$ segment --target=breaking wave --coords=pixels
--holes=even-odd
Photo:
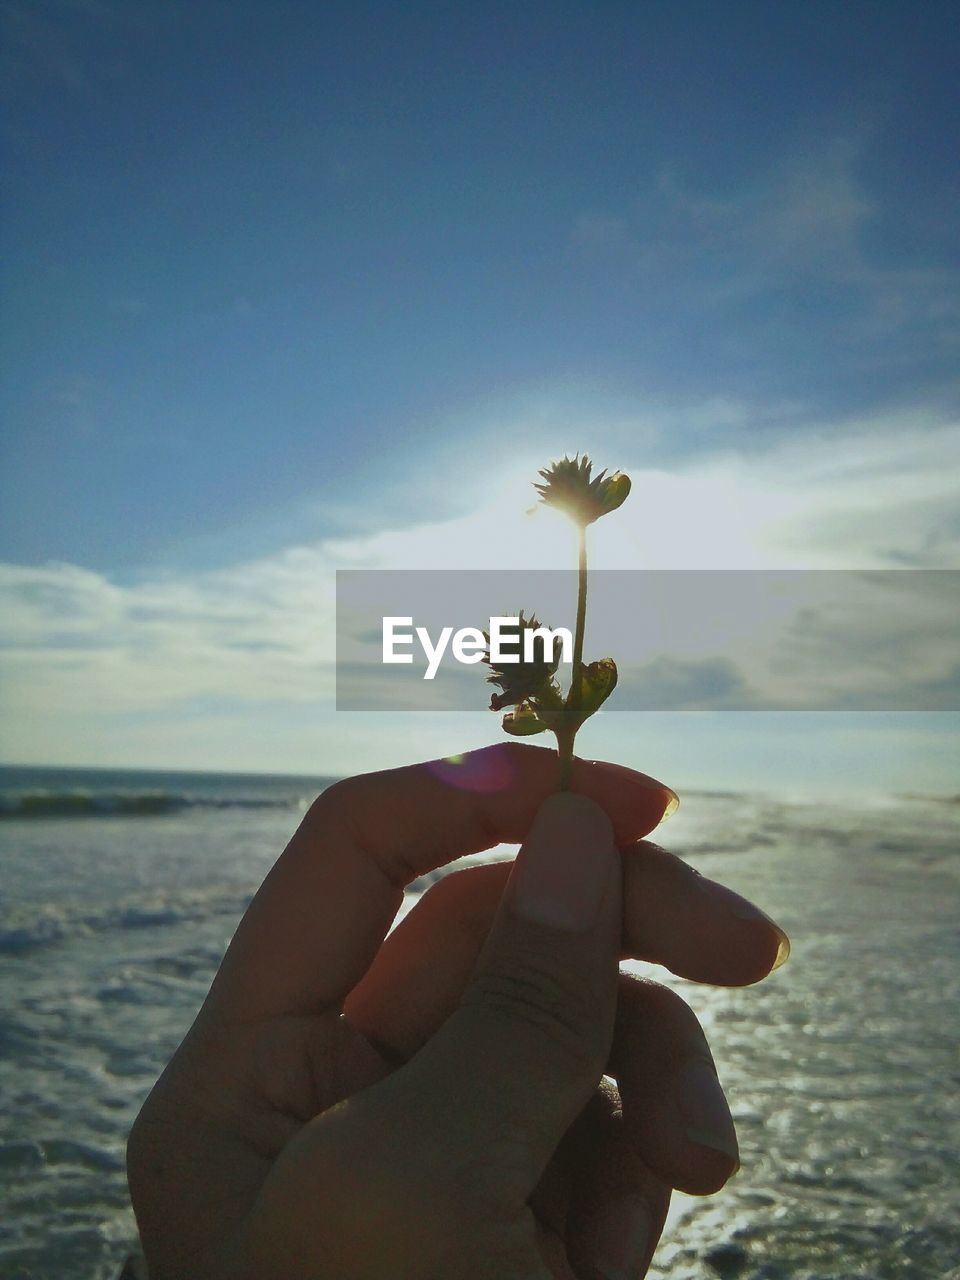
[[[199,921],[218,916],[240,917],[253,896],[253,886],[247,891],[234,886],[217,886],[217,888],[161,892],[144,899],[123,901],[101,906],[86,904],[45,903],[13,910],[0,917],[0,954],[15,955],[58,944],[73,938],[88,937],[109,932],[129,931]]]
[[[167,815],[195,809],[220,810],[278,810],[302,807],[307,803],[306,798],[285,796],[280,797],[195,795],[169,790],[115,791],[77,790],[41,790],[22,792],[0,792],[0,819],[70,818],[116,816],[123,817],[147,817]]]

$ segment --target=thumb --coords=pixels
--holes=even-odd
[[[503,1153],[532,1189],[570,1124],[592,1095],[607,1063],[615,1017],[621,929],[621,870],[610,821],[601,807],[580,794],[558,793],[545,801],[517,858],[496,918],[460,1005],[418,1057],[429,1076],[433,1097],[450,1099],[445,1120],[469,1150]]]

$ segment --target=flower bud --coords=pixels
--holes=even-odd
[[[618,471],[608,476],[605,470],[591,479],[592,464],[587,456],[566,457],[539,472],[545,483],[535,484],[541,503],[568,514],[579,526],[584,527],[620,507],[630,493],[631,481],[626,474]]]

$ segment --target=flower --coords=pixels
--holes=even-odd
[[[491,696],[490,709],[498,711],[508,708],[502,719],[503,730],[512,736],[525,737],[551,731],[557,739],[560,791],[571,790],[575,736],[586,719],[597,711],[615,689],[618,677],[616,664],[611,657],[584,664],[582,657],[587,597],[587,526],[622,505],[631,490],[630,477],[618,471],[609,476],[603,471],[593,478],[590,458],[578,454],[572,459],[567,456],[538,473],[544,483],[534,483],[541,502],[568,514],[579,527],[577,622],[573,647],[571,683],[565,698],[556,677],[559,664],[558,635],[548,641],[543,634],[531,637],[529,660],[525,660],[529,632],[546,631],[532,614],[527,620],[522,613],[491,622],[491,633],[500,625],[499,639],[508,641],[506,651],[498,646],[496,661],[490,634],[484,633],[487,647],[484,659],[492,672],[486,679],[501,690]],[[506,662],[507,654],[517,654],[517,662]]]
[[[579,454],[573,459],[566,457],[539,472],[545,483],[535,484],[541,503],[567,513],[579,526],[584,527],[621,506],[630,492],[631,482],[627,475],[619,471],[608,476],[605,470],[591,479],[592,463],[586,455],[581,458]]]
[[[542,625],[535,616],[525,619],[521,609],[516,627],[503,627],[500,634],[511,650],[518,653],[519,661],[499,665],[493,662],[489,653],[490,635],[484,632],[489,649],[483,660],[491,667],[491,673],[487,678],[489,683],[500,686],[501,692],[492,695],[489,709],[498,711],[505,707],[517,705],[531,698],[544,698],[551,702],[552,691],[559,693],[553,678],[559,666],[560,656],[559,638],[554,640],[548,657],[546,642],[542,636],[534,636],[531,661],[525,661],[525,633],[537,631]]]

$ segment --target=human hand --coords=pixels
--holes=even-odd
[[[245,914],[192,1030],[146,1102],[131,1134],[128,1163],[132,1197],[151,1274],[160,1280],[379,1279],[541,1280],[643,1275],[662,1225],[672,1185],[700,1194],[719,1188],[737,1166],[734,1130],[700,1028],[685,1004],[665,988],[617,976],[620,955],[655,960],[694,980],[736,985],[757,981],[773,966],[785,941],[779,930],[752,906],[641,839],[660,821],[672,796],[661,784],[618,766],[577,761],[573,794],[554,795],[556,756],[528,745],[504,744],[463,758],[346,780],[320,796]],[[407,882],[466,853],[524,840],[519,862],[459,870],[432,887],[385,942]],[[620,1091],[598,1086],[604,1071],[617,1078]]]

